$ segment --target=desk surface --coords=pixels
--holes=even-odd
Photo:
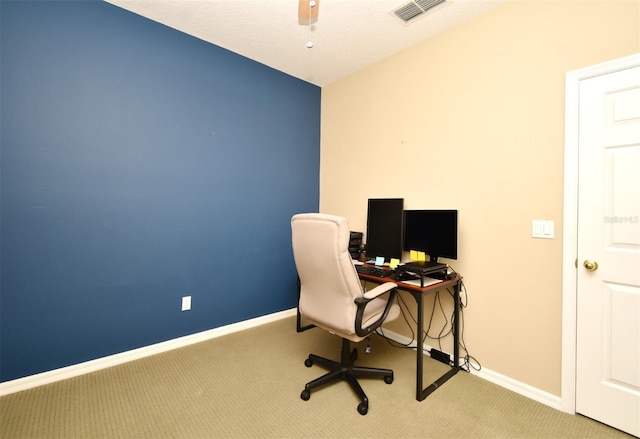
[[[406,282],[400,281],[396,281],[393,274],[383,278],[362,273],[357,273],[360,279],[377,283],[393,282],[397,284],[399,288],[410,291],[423,293],[442,288],[446,288],[454,285],[458,283],[460,279],[459,276],[455,278],[446,280],[438,280],[434,283],[423,287]]]

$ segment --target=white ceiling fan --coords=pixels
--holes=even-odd
[[[319,0],[299,0],[298,15],[299,25],[310,25],[316,22],[318,17],[319,5]]]
[[[309,33],[309,37],[306,46],[310,50],[313,46],[313,42],[311,36],[312,24],[317,22],[318,15],[319,9],[319,0],[299,0],[298,15],[298,21],[300,25],[308,26]]]

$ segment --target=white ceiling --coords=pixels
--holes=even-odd
[[[407,0],[317,0],[319,9],[318,21],[310,27],[298,24],[298,0],[104,0],[110,3],[244,56],[308,82],[322,86],[349,75],[389,56],[485,12],[507,0],[448,0],[407,24],[403,23],[390,12],[410,2]],[[306,48],[309,40],[313,41],[313,49]]]

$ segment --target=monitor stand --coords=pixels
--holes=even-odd
[[[443,264],[436,261],[412,261],[404,264],[406,266],[421,270],[432,270],[430,269],[438,270],[446,268],[446,264]]]
[[[432,260],[430,261],[412,261],[404,264],[403,269],[407,271],[412,271],[419,275],[422,278],[426,277],[430,277],[440,279],[444,279],[447,273],[447,265]]]
[[[408,271],[414,273],[420,277],[420,286],[423,287],[425,277],[442,280],[446,279],[447,271],[447,265],[432,260],[430,261],[412,261],[396,268],[396,279],[401,281],[404,276],[401,272]]]

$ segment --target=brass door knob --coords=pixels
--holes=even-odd
[[[595,261],[585,260],[583,264],[583,265],[587,270],[592,271],[596,271],[598,268],[598,263]]]

